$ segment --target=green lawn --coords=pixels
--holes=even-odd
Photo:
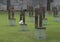
[[[19,18],[19,13],[16,12],[15,14],[16,22],[16,26],[9,26],[9,25],[8,21],[9,23],[8,18],[8,14],[5,12],[0,12],[0,42],[60,42],[60,22],[54,22],[53,20],[54,18],[50,15],[47,16],[48,20],[48,22],[46,28],[46,36],[47,36],[46,40],[37,40],[34,35],[35,28],[34,27],[34,23],[28,22],[29,21],[29,17],[27,16],[26,15],[26,20],[27,26],[29,30],[29,31],[24,32],[20,32]]]

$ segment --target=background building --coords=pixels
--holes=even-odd
[[[24,0],[23,3],[23,9],[27,9],[27,4],[29,3],[34,7],[38,6],[39,1],[40,2],[44,4],[46,7],[47,1],[48,0]],[[20,10],[21,6],[21,0],[10,0],[12,5],[14,5],[15,10]],[[0,0],[0,10],[6,10],[7,8],[7,0]],[[59,4],[60,4],[60,0],[53,0],[52,4],[51,2],[51,7],[55,6]]]

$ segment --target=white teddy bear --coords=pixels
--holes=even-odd
[[[23,24],[23,20],[22,19],[19,23],[19,24]]]

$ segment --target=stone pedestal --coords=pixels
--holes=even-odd
[[[60,10],[59,13],[57,14],[60,14]]]
[[[40,39],[41,40],[46,39],[46,28],[44,27],[42,27],[35,30],[35,35],[36,39]]]
[[[10,19],[9,22],[10,27],[11,26],[15,26],[16,24],[16,19]]]
[[[20,31],[27,31],[27,24],[20,24]]]
[[[47,12],[45,12],[45,16],[48,16],[49,13]]]
[[[59,17],[54,17],[54,22],[60,22],[60,21]]]
[[[47,18],[46,18],[44,19],[43,20],[43,26],[47,25]]]
[[[29,21],[31,22],[35,22],[35,17],[30,17]]]
[[[29,12],[28,11],[25,13],[28,17],[29,16]]]

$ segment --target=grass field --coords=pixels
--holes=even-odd
[[[0,42],[60,42],[60,22],[54,22],[53,20],[54,18],[50,15],[47,16],[48,20],[46,28],[46,36],[47,36],[46,40],[37,40],[34,35],[35,28],[34,27],[34,23],[28,22],[29,21],[29,17],[27,15],[26,18],[26,22],[28,25],[27,26],[29,30],[29,31],[24,32],[20,32],[19,18],[19,13],[16,12],[15,14],[16,22],[16,26],[9,26],[9,25],[8,21],[9,23],[8,18],[8,14],[5,12],[0,12]]]

